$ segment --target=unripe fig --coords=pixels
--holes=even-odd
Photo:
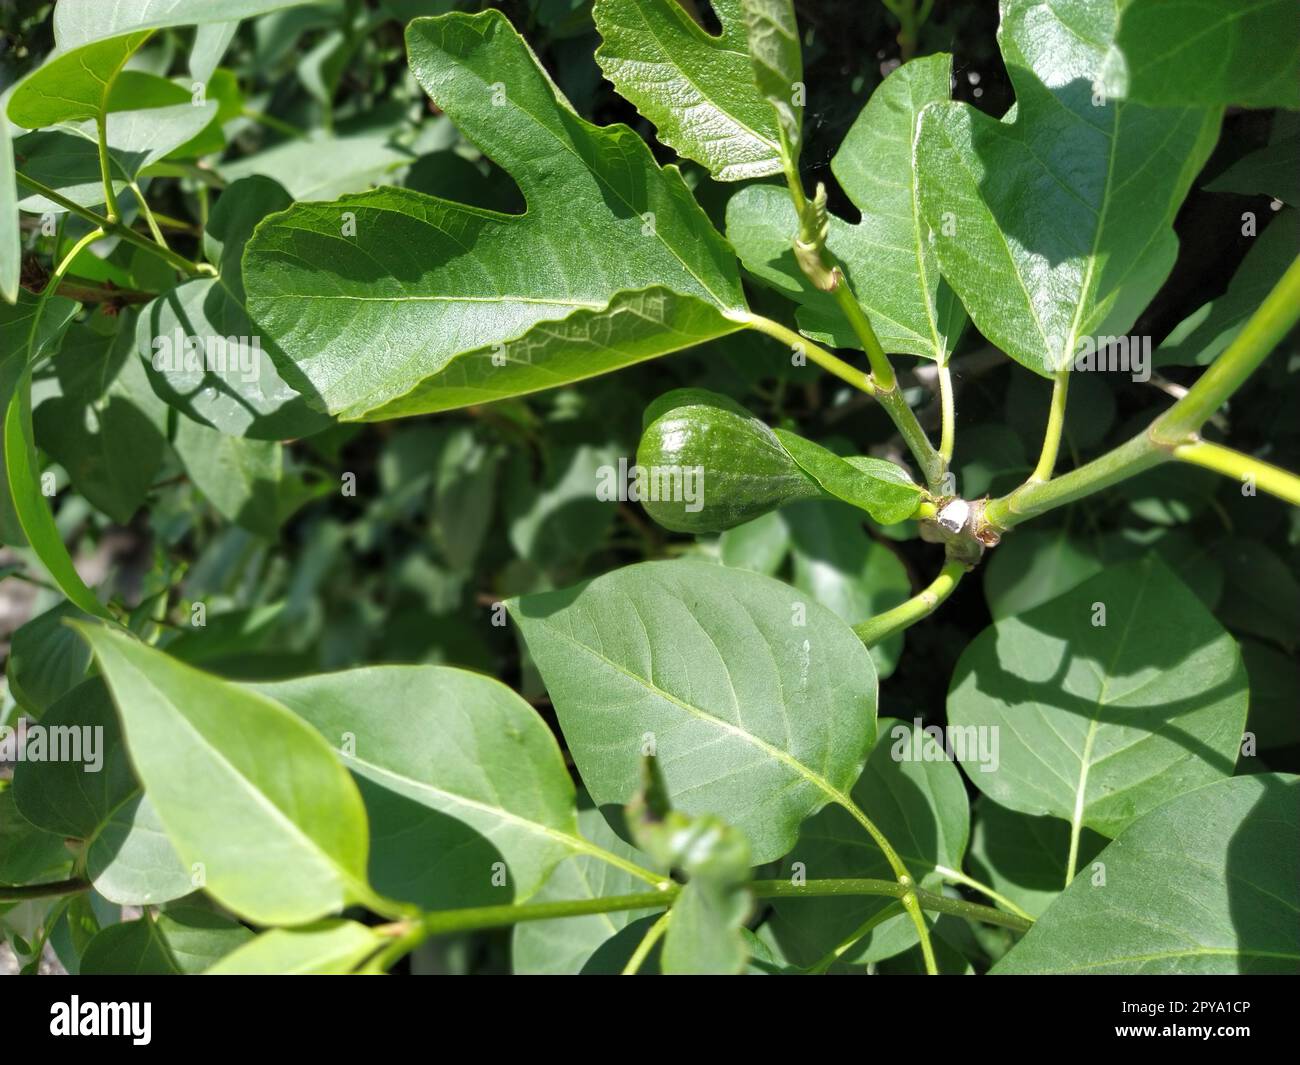
[[[643,480],[639,492],[643,507],[658,524],[675,531],[696,533],[724,531],[793,501],[822,496],[822,489],[795,462],[768,426],[728,397],[701,389],[680,389],[665,394],[647,408],[642,436],[637,453],[638,477]]]

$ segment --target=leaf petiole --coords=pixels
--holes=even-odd
[[[1027,482],[1007,495],[990,501],[983,511],[983,521],[1000,533],[1054,508],[1081,499],[1175,457],[1177,448],[1199,443],[1198,431],[1220,406],[1236,392],[1300,318],[1300,257],[1296,258],[1235,339],[1185,395],[1141,433],[1098,458],[1046,483]],[[1290,492],[1290,474],[1284,480],[1270,475],[1259,487],[1275,484]],[[1193,461],[1207,452],[1194,452],[1183,461]]]
[[[104,191],[106,216],[110,222],[116,222],[118,218],[116,199],[113,189],[107,141],[106,112],[101,108],[96,117],[97,141],[98,157]]]
[[[154,239],[155,243],[165,249],[169,249],[166,240],[152,211],[138,184],[133,181],[129,186],[146,220]]]
[[[1175,460],[1201,466],[1243,483],[1249,483],[1296,506],[1300,506],[1300,477],[1291,472],[1235,450],[1204,440],[1176,446],[1172,453]]]
[[[802,354],[825,370],[868,395],[876,395],[876,388],[869,375],[853,367],[817,344],[778,322],[759,315],[749,314],[743,320],[745,325],[785,343],[795,355]]]
[[[806,975],[823,975],[837,960],[878,926],[888,920],[905,912],[902,902],[896,900],[875,913],[865,921],[838,945],[820,959],[806,971]]]
[[[1055,374],[1050,404],[1048,421],[1038,463],[1029,478],[1029,483],[1045,482],[1050,481],[1056,467],[1064,425],[1069,381],[1069,370],[1060,370]]]
[[[15,172],[15,178],[48,200],[85,219],[109,235],[118,237],[163,259],[178,270],[192,276],[202,275],[215,276],[216,270],[209,265],[192,262],[168,248],[162,247],[119,221],[105,217],[69,199],[53,189],[21,172]]]
[[[925,618],[950,596],[968,569],[967,564],[950,559],[927,588],[898,606],[854,626],[854,631],[866,646],[870,647]]]
[[[902,905],[909,915],[917,930],[928,974],[938,974],[927,927],[919,902],[916,885],[905,864],[884,835],[859,806],[847,796],[840,796],[839,803],[868,833],[879,848],[894,872],[901,890],[898,895]]]
[[[955,443],[955,403],[951,371],[949,365],[945,362],[937,365],[937,378],[939,387],[941,408],[941,433],[939,453],[945,467],[951,464]]]
[[[940,865],[935,867],[935,871],[947,882],[960,884],[984,895],[1011,913],[1031,921],[1033,917],[1015,903],[987,885],[971,877],[959,870]]]
[[[622,971],[620,975],[637,975],[640,969],[653,948],[666,932],[672,911],[667,909],[649,928]]]
[[[73,878],[66,880],[32,885],[8,886],[0,885],[0,904],[16,902],[74,894],[89,890],[92,886],[89,881],[81,878]]]

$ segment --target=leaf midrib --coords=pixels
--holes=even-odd
[[[119,652],[117,656],[120,663],[142,680],[146,686],[156,691],[170,709],[172,716],[183,725],[185,729],[198,739],[216,762],[225,767],[236,780],[245,786],[244,790],[251,794],[257,804],[270,812],[273,819],[283,823],[290,831],[290,835],[296,837],[306,844],[308,848],[323,857],[328,865],[338,873],[343,884],[352,886],[354,878],[352,873],[342,867],[336,859],[325,851],[276,805],[223,754],[219,750],[198,727],[176,708],[171,699],[163,694],[141,669]],[[267,698],[268,702],[280,709],[282,705]],[[158,810],[160,820],[165,820]]]
[[[616,672],[640,684],[652,693],[689,714],[721,730],[737,736],[793,770],[799,776],[816,787],[837,804],[850,809],[853,805],[850,797],[795,757],[755,735],[679,698],[660,688],[648,679],[626,669],[600,652],[553,625],[547,625],[548,630],[595,658]]]
[[[537,834],[545,836],[565,846],[571,853],[592,855],[594,845],[576,833],[570,833],[505,809],[446,789],[374,762],[340,752],[340,758],[350,767],[356,767],[385,780],[411,786],[416,790],[437,795],[453,803],[465,806]]]

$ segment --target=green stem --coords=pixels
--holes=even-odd
[[[61,881],[21,886],[8,886],[0,885],[0,903],[8,903],[80,893],[90,889],[90,882],[81,878],[74,878]]]
[[[838,802],[870,835],[885,857],[896,877],[902,891],[899,898],[917,930],[928,974],[938,974],[928,930],[916,892],[915,882],[905,864],[884,835],[859,806],[849,796],[840,796]]]
[[[874,646],[890,636],[920,621],[934,611],[955,589],[967,570],[966,564],[951,559],[943,567],[938,575],[926,589],[894,608],[854,626],[854,631],[867,647]]]
[[[798,172],[796,163],[789,153],[782,153],[782,170],[800,227],[800,240],[810,245],[816,242],[819,236],[812,225],[808,201]]]
[[[1010,912],[1027,920],[1033,921],[1032,916],[1012,901],[999,893],[991,887],[967,875],[960,870],[940,865],[935,867],[935,871],[947,882],[960,884],[983,894]]]
[[[622,971],[621,975],[637,975],[649,954],[666,931],[670,920],[672,911],[667,909],[649,928]]]
[[[498,905],[427,913],[417,920],[424,937],[451,933],[476,931],[524,922],[642,909],[661,909],[672,904],[681,889],[675,883],[668,890],[600,898],[520,905]]]
[[[809,203],[793,160],[787,154],[783,159],[783,170],[799,223],[799,233],[794,242],[795,257],[801,270],[815,288],[831,294],[866,354],[871,367],[870,388],[861,389],[877,396],[912,452],[931,490],[939,486],[946,468],[943,458],[935,450],[897,386],[897,379],[888,355],[883,349],[866,313],[855,296],[843,270],[826,248],[827,223],[824,186],[819,186],[815,202]]]
[[[392,964],[430,936],[472,932],[526,922],[643,909],[658,910],[671,908],[681,890],[679,885],[671,882],[665,890],[600,898],[544,903],[479,907],[426,913],[419,917],[397,922],[394,941],[365,968],[374,971]],[[982,905],[938,895],[915,887],[908,877],[909,883],[875,879],[840,879],[814,880],[798,886],[785,879],[756,881],[747,886],[756,898],[889,896],[906,906],[909,897],[917,909],[952,915],[1021,932],[1028,931],[1032,921]],[[33,888],[21,888],[12,890],[31,892]],[[84,890],[89,884],[69,890]],[[927,930],[922,943],[929,941]]]
[[[1195,442],[1176,446],[1172,453],[1175,460],[1198,465],[1232,478],[1241,483],[1249,483],[1296,506],[1300,506],[1300,476],[1240,452],[1207,441],[1199,440]]]
[[[15,177],[31,189],[70,212],[83,218],[104,231],[108,235],[116,236],[163,259],[175,268],[190,275],[215,275],[215,270],[210,266],[195,263],[166,248],[161,247],[141,234],[115,220],[104,217],[63,196],[55,190],[19,171]]]
[[[896,387],[888,391],[877,391],[874,396],[889,416],[918,464],[923,477],[930,490],[936,492],[940,490],[947,465],[940,453],[934,449],[928,437],[906,401],[901,389]]]
[[[899,389],[895,387],[889,391],[880,391],[872,376],[856,369],[830,352],[780,323],[762,316],[750,314],[741,319],[745,325],[787,344],[792,350],[801,352],[823,369],[863,392],[876,398],[889,415],[915,458],[927,483],[934,490],[941,484],[946,465],[942,457],[933,447]]]
[[[988,502],[983,511],[984,522],[999,531],[1006,531],[1027,520],[1055,508],[1093,494],[1111,485],[1134,476],[1164,461],[1169,455],[1149,438],[1149,429],[1102,456],[1048,482],[1027,482],[1007,495]]]
[[[938,366],[937,372],[940,391],[941,409],[941,435],[939,454],[945,466],[951,465],[955,443],[955,401],[950,367],[944,362]]]
[[[1176,404],[1154,423],[1152,436],[1159,442],[1174,445],[1185,442],[1232,396],[1286,335],[1300,317],[1300,257],[1297,257],[1234,340]]]
[[[888,392],[896,388],[897,382],[893,367],[865,313],[856,299],[841,268],[834,266],[835,280],[832,292],[837,304],[865,352],[872,370],[873,381],[879,391]]]
[[[98,157],[104,191],[106,216],[110,222],[116,222],[118,218],[117,206],[111,178],[110,163],[107,144],[106,113],[101,109],[96,117]]]
[[[1048,421],[1038,462],[1029,479],[1030,482],[1045,482],[1050,481],[1056,466],[1062,434],[1064,426],[1069,379],[1069,370],[1060,370],[1055,374],[1050,404]]]
[[[137,183],[131,182],[129,186],[147,222],[156,244],[163,248],[167,249],[168,245],[155,217]]]
[[[1181,399],[1139,435],[1092,461],[1046,483],[1027,482],[1007,495],[989,502],[983,510],[984,523],[1002,532],[1054,508],[1071,503],[1172,459],[1177,448],[1197,443],[1199,430],[1221,405],[1235,393],[1300,318],[1300,261],[1298,257],[1231,343]],[[1208,453],[1192,453],[1198,458]]]
[[[869,375],[858,370],[820,346],[778,322],[752,313],[743,320],[747,326],[785,343],[792,351],[801,352],[822,368],[854,387],[870,395],[874,395],[876,391]]]
[[[954,899],[892,881],[876,879],[845,878],[807,881],[804,885],[796,885],[785,879],[757,881],[750,883],[751,892],[758,898],[823,897],[852,897],[868,895],[881,895],[901,899],[908,894],[913,894],[924,910],[952,915],[1021,932],[1028,931],[1034,922],[1016,915],[961,899]]]
[[[55,294],[82,303],[100,304],[105,303],[119,305],[146,303],[158,297],[159,293],[117,287],[110,282],[90,280],[74,276],[65,276]]]
[[[872,915],[839,944],[806,971],[808,975],[822,975],[843,955],[878,926],[888,920],[905,912],[903,905],[900,901],[895,900]]]

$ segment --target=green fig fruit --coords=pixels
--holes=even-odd
[[[673,531],[700,533],[723,531],[744,523],[787,503],[824,495],[820,486],[800,468],[768,426],[728,397],[701,389],[679,389],[661,396],[647,408],[637,456],[638,495],[644,508],[657,523]]]

